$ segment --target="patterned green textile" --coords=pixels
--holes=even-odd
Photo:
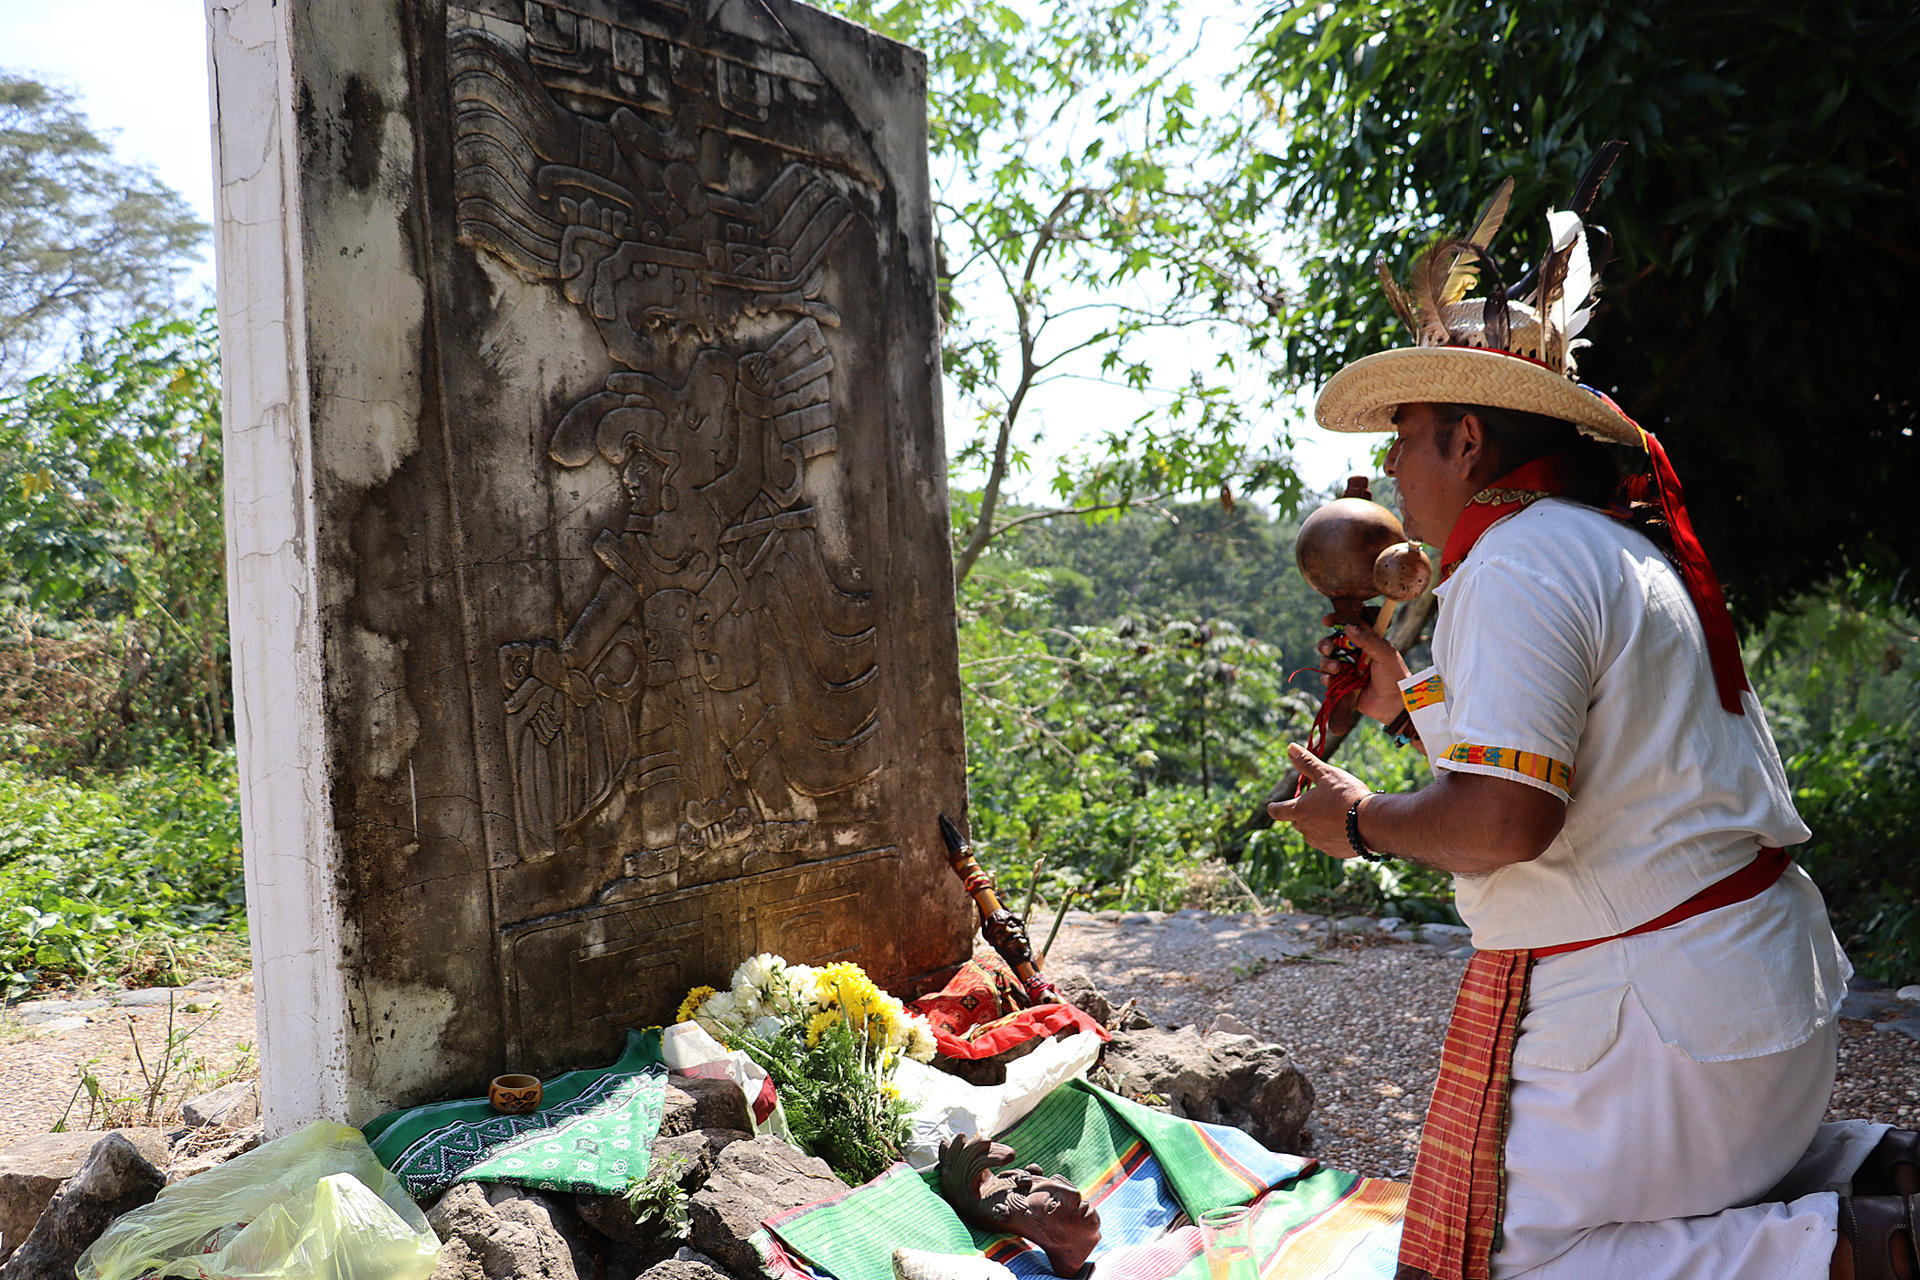
[[[375,1153],[417,1200],[435,1196],[456,1181],[489,1181],[564,1192],[618,1194],[648,1170],[650,1146],[660,1127],[667,1071],[661,1061],[659,1031],[630,1031],[621,1057],[608,1068],[572,1071],[543,1082],[542,1109],[527,1115],[501,1115],[483,1098],[452,1101],[386,1113],[362,1130]]]

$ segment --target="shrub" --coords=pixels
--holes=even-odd
[[[78,780],[41,778],[10,762],[0,762],[0,995],[13,997],[37,986],[152,968],[152,950],[177,949],[167,967],[180,977],[177,950],[211,931],[246,933],[236,771],[231,751],[199,760],[173,759],[111,775],[88,775]],[[206,963],[197,946],[195,964]]]

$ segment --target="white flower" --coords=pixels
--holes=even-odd
[[[931,1023],[925,1018],[916,1014],[905,1014],[902,1020],[904,1050],[908,1056],[921,1063],[931,1062],[937,1051],[937,1045]]]
[[[751,1026],[751,1030],[754,1035],[762,1039],[771,1039],[779,1034],[784,1024],[779,1017],[769,1014],[758,1017]]]
[[[697,1010],[694,1017],[695,1022],[714,1036],[720,1037],[736,1030],[740,1022],[737,996],[731,992],[720,992],[708,998]]]
[[[733,988],[738,989],[743,986],[764,989],[776,978],[783,974],[787,964],[783,959],[770,953],[760,953],[744,961],[736,968],[732,980]]]

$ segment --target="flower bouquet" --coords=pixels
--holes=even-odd
[[[900,1155],[909,1110],[891,1079],[902,1055],[927,1063],[936,1053],[932,1026],[884,992],[856,965],[846,961],[822,967],[792,964],[764,952],[746,960],[735,970],[728,991],[702,986],[690,991],[678,1010],[676,1021],[693,1021],[729,1048],[742,1050],[769,1072],[796,1144],[825,1161],[842,1178],[855,1186],[876,1176]]]

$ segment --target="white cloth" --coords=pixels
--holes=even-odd
[[[1517,1055],[1512,1085],[1502,1246],[1492,1257],[1493,1280],[1589,1280],[1627,1276],[1637,1280],[1825,1280],[1836,1239],[1836,1199],[1887,1126],[1854,1122],[1820,1125],[1835,1071],[1833,1026],[1791,1050],[1737,1061],[1702,1064],[1666,1044],[1637,999],[1622,1002],[1620,1032],[1598,1062],[1578,1073],[1530,1065]]]
[[[1547,498],[1500,522],[1484,533],[1461,568],[1442,586],[1432,648],[1445,699],[1438,712],[1424,710],[1422,739],[1436,768],[1510,777],[1570,799],[1565,828],[1540,858],[1485,875],[1456,878],[1456,903],[1479,948],[1496,949],[1543,946],[1616,934],[1650,920],[1750,861],[1760,844],[1784,848],[1807,838],[1758,702],[1745,695],[1746,715],[1732,716],[1718,702],[1701,625],[1682,580],[1647,538],[1603,513],[1572,502]]]
[[[1815,1144],[1834,1075],[1835,1019],[1851,969],[1831,931],[1817,888],[1795,867],[1763,894],[1664,929],[1537,961],[1515,1051],[1506,1148],[1506,1197],[1494,1277],[1825,1277],[1837,1233],[1834,1192],[1821,1188],[1787,1203],[1761,1203]],[[1539,947],[1619,934],[1658,916],[1751,861],[1761,846],[1786,847],[1807,839],[1758,702],[1748,693],[1741,717],[1720,706],[1700,620],[1675,569],[1646,537],[1590,507],[1548,498],[1492,526],[1442,589],[1432,668],[1402,683],[1434,768],[1509,777],[1569,800],[1564,830],[1540,857],[1484,876],[1456,876],[1456,902],[1480,948]],[[1852,1165],[1804,1172],[1798,1190],[1825,1187],[1865,1155],[1858,1141],[1833,1144],[1826,1154]]]

